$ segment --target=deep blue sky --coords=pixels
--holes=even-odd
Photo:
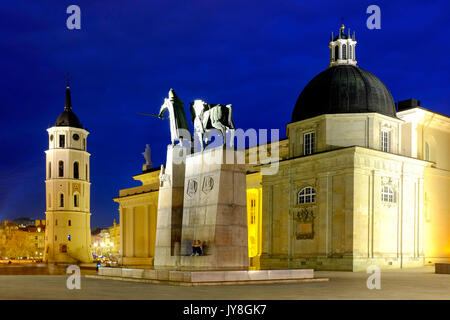
[[[422,101],[422,106],[448,115],[450,107],[450,29],[449,25],[450,5],[449,1],[340,1],[226,0],[182,1],[158,0],[98,1],[76,0],[16,0],[0,2],[0,219],[27,216],[44,219],[45,203],[44,187],[45,167],[45,151],[48,146],[47,126],[52,126],[64,106],[65,74],[70,72],[73,109],[90,133],[87,150],[91,153],[91,194],[92,227],[111,225],[113,218],[118,218],[117,204],[112,201],[120,189],[139,185],[131,176],[140,173],[144,160],[141,155],[147,143],[151,145],[153,162],[157,166],[165,161],[165,147],[169,141],[168,122],[139,115],[138,112],[157,112],[171,86],[186,103],[199,97],[211,103],[233,103],[235,126],[242,128],[280,128],[283,136],[297,97],[309,80],[326,68],[329,60],[328,43],[331,31],[337,32],[343,16],[345,25],[356,31],[358,65],[376,75],[387,85],[396,101],[414,97]],[[366,25],[366,7],[374,3],[381,7],[382,30],[367,30]],[[67,30],[66,25],[66,7],[72,4],[80,5],[82,15],[81,30]]]

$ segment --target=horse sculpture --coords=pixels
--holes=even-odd
[[[204,142],[206,146],[210,143],[209,132],[215,129],[224,137],[224,144],[226,144],[226,132],[231,131],[230,144],[232,148],[235,131],[235,127],[232,118],[232,104],[225,105],[217,104],[209,104],[202,100],[196,100],[191,103],[191,108],[192,121],[194,125],[195,134],[198,136],[202,150],[204,150]]]

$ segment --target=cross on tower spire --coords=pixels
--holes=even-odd
[[[67,87],[69,88],[70,84],[70,81],[71,77],[69,73],[66,74]]]

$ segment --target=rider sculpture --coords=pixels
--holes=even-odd
[[[164,99],[164,102],[159,111],[158,117],[163,119],[165,111],[169,112],[170,129],[171,135],[171,140],[173,146],[177,140],[181,144],[183,144],[183,139],[189,138],[190,135],[185,113],[184,109],[184,105],[183,101],[179,98],[173,89],[170,89],[168,97]]]

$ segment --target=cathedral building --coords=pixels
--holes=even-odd
[[[330,57],[328,68],[313,78],[301,92],[293,108],[291,122],[286,125],[287,138],[278,142],[280,158],[278,174],[262,175],[259,165],[247,165],[247,197],[248,235],[250,266],[254,268],[311,268],[319,270],[338,270],[361,271],[374,264],[382,268],[401,268],[422,266],[430,263],[450,261],[450,123],[449,117],[421,107],[419,101],[412,99],[401,101],[396,105],[387,87],[372,73],[359,67],[356,58],[356,39],[342,25],[336,37],[332,35],[329,43]],[[142,186],[121,190],[115,201],[119,203],[122,265],[152,264],[154,255],[159,179],[159,170],[152,170],[133,177],[142,182]],[[253,152],[257,147],[247,149],[247,154]]]
[[[90,155],[87,151],[87,137],[89,133],[82,125],[72,109],[70,89],[67,85],[64,111],[59,115],[54,126],[47,129],[49,136],[49,148],[46,152],[46,219],[45,242],[44,261],[51,263],[75,263],[92,261],[90,225],[90,196],[89,161]]]

